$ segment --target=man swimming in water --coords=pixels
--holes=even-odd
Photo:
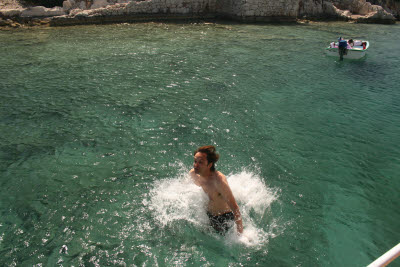
[[[193,179],[195,184],[202,187],[202,188],[209,198],[207,214],[214,229],[224,235],[231,225],[230,222],[234,221],[236,224],[238,233],[243,233],[243,228],[241,216],[238,206],[227,181],[226,177],[220,172],[215,170],[215,164],[219,158],[219,154],[216,154],[214,146],[204,146],[197,149],[194,153],[194,161],[193,168],[189,173]]]

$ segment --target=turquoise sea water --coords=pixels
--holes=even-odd
[[[315,23],[300,25],[275,25],[142,23],[114,25],[24,29],[0,32],[0,266],[108,266],[352,266],[365,266],[400,241],[400,144],[400,52],[400,25],[376,25],[333,23]],[[243,213],[245,235],[239,238],[233,232],[221,238],[209,228],[204,210],[206,199],[202,191],[187,180],[186,173],[191,168],[193,152],[199,145],[215,144],[221,156],[217,168],[226,175]],[[324,55],[324,47],[340,36],[370,40],[370,47],[366,59],[340,62]],[[399,258],[391,266],[400,266]]]

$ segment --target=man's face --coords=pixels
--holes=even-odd
[[[209,165],[207,158],[207,153],[197,152],[194,157],[194,165],[193,163],[194,170],[196,174],[202,174],[209,170],[211,168],[212,164],[211,162]]]

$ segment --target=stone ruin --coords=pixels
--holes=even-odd
[[[125,22],[143,20],[186,19],[212,19],[216,18],[229,19],[248,22],[255,22],[259,21],[270,22],[295,21],[299,19],[318,19],[347,20],[359,22],[386,23],[395,23],[396,19],[390,10],[385,9],[379,5],[374,5],[364,0],[333,0],[329,1],[323,0],[135,0],[65,0],[62,7],[47,8],[40,6],[36,6],[23,9],[0,10],[0,26],[5,20],[16,18],[23,21],[33,21],[41,19],[52,25],[84,24],[114,22]]]

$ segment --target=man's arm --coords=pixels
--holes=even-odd
[[[235,220],[236,226],[237,224],[237,229],[239,233],[243,233],[243,227],[241,215],[239,208],[227,181],[227,180],[223,174],[219,174],[221,175],[220,183],[220,189],[222,197],[223,197],[234,214]]]

